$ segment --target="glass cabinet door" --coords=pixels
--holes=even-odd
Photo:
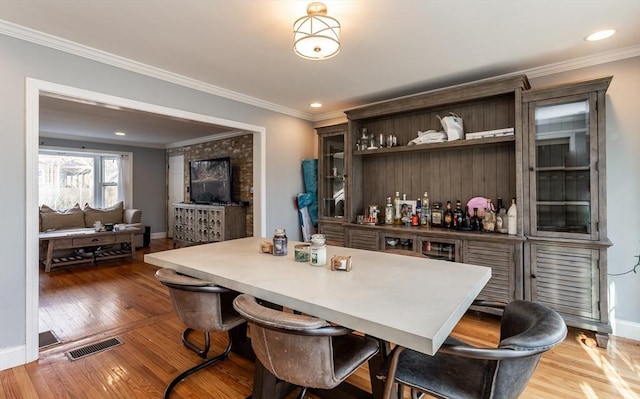
[[[540,235],[548,235],[589,238],[593,229],[592,220],[593,199],[597,197],[597,184],[592,171],[592,160],[597,158],[594,135],[590,134],[592,113],[590,109],[590,100],[586,99],[576,101],[536,105],[534,114],[535,131],[534,158],[535,166],[532,170],[535,175],[535,200],[533,204],[533,228]]]
[[[345,187],[344,154],[345,146],[344,142],[345,138],[345,134],[323,136],[321,141],[323,158],[321,163],[322,170],[320,174],[322,188],[320,191],[322,204],[321,205],[321,216],[331,218],[343,218],[345,214],[345,207],[346,203],[345,192]]]

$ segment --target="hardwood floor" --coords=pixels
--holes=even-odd
[[[181,344],[180,335],[184,328],[175,315],[166,289],[153,278],[156,267],[143,263],[143,254],[172,248],[171,240],[152,240],[151,248],[138,251],[138,261],[122,260],[102,263],[96,266],[75,266],[40,275],[40,331],[52,330],[61,339],[61,343],[42,350],[38,361],[0,372],[0,399],[61,398],[141,398],[160,398],[168,382],[177,374],[202,360]],[[612,337],[607,349],[596,348],[593,333],[571,329],[564,343],[544,355],[522,398],[640,398],[640,342]],[[252,363],[232,353],[229,359],[193,375],[176,387],[172,399],[222,398],[226,399],[245,398],[250,394],[254,367]],[[456,327],[454,335],[476,345],[495,345],[498,339],[498,320],[492,316],[469,314]],[[115,336],[120,337],[124,345],[71,362],[65,352]],[[369,391],[368,372],[364,366],[349,379],[353,383]],[[224,334],[213,334],[211,354],[223,350],[227,342]]]

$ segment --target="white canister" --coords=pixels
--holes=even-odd
[[[324,266],[327,261],[327,252],[325,236],[322,234],[315,234],[311,236],[310,259],[310,264],[314,266]]]

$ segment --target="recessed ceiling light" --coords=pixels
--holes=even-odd
[[[602,30],[591,34],[584,39],[587,41],[597,41],[602,40],[608,38],[612,36],[616,33],[616,31],[612,29],[605,29],[607,30]]]
[[[318,102],[314,102],[310,104],[310,107],[315,108],[323,107],[322,106],[322,104]]]
[[[114,133],[116,134],[114,135],[121,136],[125,136],[126,134],[126,133],[118,131]]]

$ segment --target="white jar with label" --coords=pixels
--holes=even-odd
[[[326,240],[324,234],[313,234],[311,238],[310,257],[310,264],[313,266],[325,266],[327,259],[327,255]]]

